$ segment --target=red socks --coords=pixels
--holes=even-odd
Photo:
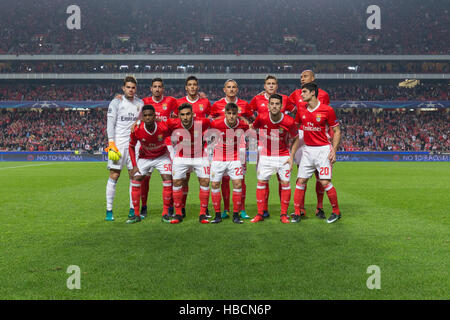
[[[147,176],[147,174],[141,182],[141,198],[142,206],[146,206],[147,205],[147,201],[149,189],[149,184],[150,176]]]
[[[287,184],[280,184],[281,188],[281,215],[286,214],[287,214],[287,212],[289,207],[291,195],[291,188],[289,183]]]
[[[175,210],[175,214],[178,215],[182,215],[183,197],[183,191],[181,186],[179,187],[173,187],[173,202]]]
[[[200,215],[206,214],[206,211],[208,207],[209,199],[209,187],[204,187],[200,186],[199,197],[201,207],[200,210]]]
[[[228,176],[223,176],[222,181],[221,187],[223,200],[224,204],[224,210],[230,210],[230,177]]]
[[[215,212],[217,213],[221,212],[221,190],[219,189],[211,189],[211,197],[212,203],[214,207]]]
[[[332,184],[330,183],[324,187],[324,189],[327,193],[330,203],[332,207],[332,212],[338,215],[340,214],[339,206],[338,205],[337,194],[336,190]]]
[[[232,198],[233,202],[233,213],[239,213],[241,210],[242,193],[242,189],[233,189],[233,194]]]
[[[133,180],[131,180],[131,184],[132,190],[131,189],[132,197],[132,201],[135,212],[135,216],[139,216],[140,215],[140,211],[141,191],[141,181]]]
[[[304,208],[305,194],[307,185],[305,184],[296,184],[296,187],[294,195],[294,201],[295,213],[296,215],[300,215],[303,210],[304,212]]]
[[[172,205],[173,200],[172,183],[171,181],[166,181],[168,182],[163,181],[163,190],[162,194],[163,198],[163,215],[167,214],[168,212],[169,207]]]
[[[188,196],[189,186],[187,185],[182,187],[183,193],[183,208],[185,208],[186,204],[187,194]]]
[[[257,199],[257,210],[259,215],[263,215],[264,210],[267,210],[267,198],[268,183],[264,182],[258,182],[257,185],[256,197]]]

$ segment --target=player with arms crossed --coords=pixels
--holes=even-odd
[[[213,159],[211,165],[211,196],[215,212],[215,218],[211,223],[218,223],[222,222],[221,199],[220,184],[225,173],[229,176],[233,185],[233,222],[239,224],[243,223],[240,217],[242,196],[242,184],[244,176],[244,170],[243,163],[245,163],[245,133],[249,128],[248,123],[238,118],[239,108],[235,103],[228,103],[225,107],[225,117],[221,117],[215,120],[211,124],[211,131],[215,131],[216,135]]]
[[[253,113],[258,115],[263,114],[267,114],[269,111],[269,97],[273,94],[277,93],[278,89],[278,82],[276,76],[269,75],[265,78],[264,87],[264,91],[260,93],[253,98],[249,104],[249,108]],[[291,113],[295,111],[295,105],[291,103],[287,96],[282,94],[278,95],[282,96],[283,102],[281,112],[286,114]],[[263,217],[267,219],[270,215],[267,206],[264,210]],[[277,176],[279,183],[279,196],[281,201],[281,190],[282,190],[280,178]],[[266,194],[269,198],[269,185],[267,185],[267,192]],[[263,147],[259,144],[258,148],[260,149]]]
[[[175,209],[175,216],[171,223],[181,223],[185,215],[183,211],[186,199],[184,196],[183,187],[185,183],[187,173],[194,170],[199,180],[200,189],[199,194],[200,204],[199,223],[210,223],[207,219],[207,211],[209,199],[209,180],[210,170],[209,161],[204,147],[205,145],[204,134],[210,125],[210,119],[202,118],[194,119],[192,109],[192,105],[188,103],[183,103],[178,109],[178,118],[168,120],[167,125],[173,133],[171,139],[176,141],[175,148],[175,153],[173,161],[173,197]]]
[[[280,177],[282,190],[281,191],[281,206],[280,219],[282,223],[289,223],[289,219],[287,213],[289,206],[291,196],[290,177],[293,162],[289,148],[292,143],[297,136],[298,132],[293,118],[281,112],[282,106],[282,96],[278,94],[272,94],[269,98],[269,113],[258,115],[250,128],[258,129],[258,138],[261,142],[262,146],[260,153],[257,171],[257,193],[256,191],[258,214],[250,221],[256,223],[264,220],[264,209],[267,208],[267,186],[271,176],[275,173]]]
[[[225,116],[225,106],[229,103],[235,103],[238,107],[238,116],[250,120],[253,116],[253,115],[246,101],[238,98],[237,95],[239,91],[238,85],[236,81],[232,79],[228,79],[224,84],[223,92],[225,93],[225,97],[215,102],[211,108],[211,113],[210,118],[215,119]],[[225,219],[229,217],[230,199],[230,178],[226,173],[223,177],[222,186],[222,193],[224,205],[224,210],[221,217]],[[245,178],[246,165],[244,162],[244,177],[242,181],[242,193],[241,218],[246,219],[250,219],[245,210],[246,187]]]
[[[336,190],[331,182],[332,174],[332,167],[336,159],[336,151],[339,145],[341,134],[338,120],[332,107],[322,104],[317,98],[319,88],[315,83],[307,83],[302,86],[302,98],[307,104],[307,108],[300,108],[297,113],[296,118],[296,122],[301,124],[303,128],[305,145],[302,152],[294,197],[295,214],[292,216],[292,220],[299,221],[301,216],[304,211],[304,203],[306,187],[306,183],[316,170],[318,170],[319,180],[327,194],[332,207],[332,213],[326,222],[331,223],[337,221],[341,216],[339,208]],[[326,134],[327,124],[334,132],[332,143],[331,145]],[[295,153],[299,145],[297,138],[291,151]]]
[[[192,113],[195,120],[205,119],[209,117],[211,106],[210,101],[205,97],[201,97],[199,92],[199,88],[198,79],[194,76],[190,76],[186,78],[185,85],[186,96],[177,100],[178,107],[186,103],[190,104],[192,107]],[[191,169],[186,174],[183,185],[183,208],[182,206],[183,215],[185,215],[185,209],[186,201],[189,190],[189,182]],[[178,117],[178,109],[174,109],[174,115]],[[210,217],[207,209],[207,216]],[[204,95],[204,93],[201,94]]]
[[[172,201],[172,162],[170,158],[165,139],[171,135],[171,131],[164,122],[156,122],[156,113],[153,105],[145,105],[142,110],[143,123],[142,121],[130,135],[129,150],[131,161],[133,165],[132,176],[132,197],[135,210],[135,215],[129,218],[127,223],[141,222],[141,218],[139,209],[141,197],[141,183],[147,173],[156,169],[160,172],[163,184],[163,205],[162,220],[165,222],[170,222],[168,211]],[[137,161],[135,148],[138,141],[142,144],[139,149],[139,158]]]
[[[128,150],[130,133],[132,125],[139,117],[143,101],[135,96],[137,88],[137,82],[134,77],[128,76],[124,79],[124,84],[122,88],[124,94],[120,99],[114,98],[108,106],[107,122],[108,148],[105,149],[108,153],[108,167],[110,173],[106,188],[106,221],[114,221],[113,210],[113,204],[116,191],[116,187],[122,168],[126,165],[128,169],[130,180],[132,177],[132,165]],[[129,216],[134,216],[134,211],[131,199],[131,189],[130,192],[130,209]]]
[[[319,180],[318,172],[315,170],[316,184],[316,191],[317,201],[316,212],[316,216],[321,219],[326,219],[325,214],[323,210],[323,204],[324,190],[322,185]],[[301,108],[306,108],[307,103],[303,101],[302,94],[302,88],[295,90],[289,97],[290,102],[295,105],[297,110]],[[302,86],[307,83],[311,83],[315,81],[315,73],[311,70],[304,70],[301,74],[300,81]],[[325,105],[329,105],[330,101],[329,96],[327,92],[319,88],[317,98],[321,104]],[[299,160],[301,157],[302,147],[301,149],[302,144],[301,144],[295,155],[294,161],[299,165]],[[302,143],[303,133],[302,129],[300,125],[299,134],[300,141]],[[329,127],[328,134],[332,137],[333,135],[333,130]]]

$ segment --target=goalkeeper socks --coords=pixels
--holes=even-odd
[[[112,180],[114,179],[109,178],[107,182],[106,191],[106,210],[108,211],[112,211],[113,209],[113,203],[116,191],[117,180]]]
[[[150,176],[147,176],[147,174],[141,182],[141,200],[142,206],[147,206],[147,201],[149,188],[149,184]]]
[[[168,210],[171,205],[173,198],[172,186],[172,182],[170,181],[163,181],[163,190],[162,194],[163,198],[163,215],[168,214]]]
[[[224,210],[229,211],[230,209],[230,177],[228,176],[223,176],[222,181],[222,187],[221,185],[222,194],[224,205]]]
[[[305,184],[296,184],[296,189],[294,195],[294,203],[295,213],[296,215],[300,215],[302,210],[303,212],[304,210],[304,204],[306,189],[307,185]]]
[[[332,184],[330,183],[324,187],[324,189],[327,193],[330,203],[332,207],[332,212],[338,215],[340,214],[340,212],[338,204],[337,194],[336,190]]]
[[[175,209],[175,214],[178,215],[182,215],[182,206],[183,194],[182,187],[176,187],[174,186],[172,190],[173,190],[173,201]]]
[[[214,207],[216,214],[220,212],[221,212],[221,190],[219,189],[211,189],[211,197],[212,203]]]
[[[140,214],[140,210],[141,190],[141,181],[133,180],[131,180],[130,183],[132,190],[132,202],[135,212],[135,216],[139,216]]]
[[[291,195],[291,188],[289,183],[287,184],[280,184],[281,186],[281,215],[286,214],[287,214],[288,209],[289,207]]]
[[[206,214],[207,208],[208,208],[209,198],[209,187],[206,187],[200,186],[199,197],[201,207],[200,210],[200,215]]]
[[[237,212],[238,214],[241,210],[242,193],[242,189],[233,189],[233,194],[232,198],[233,202],[233,212],[235,213]]]
[[[257,185],[256,197],[257,199],[257,210],[258,214],[262,216],[264,211],[266,207],[267,189],[268,184],[266,183],[258,182]]]

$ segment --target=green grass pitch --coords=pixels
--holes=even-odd
[[[306,198],[307,218],[298,224],[282,224],[279,220],[279,204],[276,179],[271,180],[270,207],[271,217],[262,223],[235,225],[229,219],[218,225],[203,225],[198,222],[198,185],[194,173],[191,178],[187,209],[188,215],[183,224],[171,225],[160,222],[162,205],[160,176],[154,173],[151,181],[149,198],[150,216],[140,224],[131,225],[125,224],[128,208],[128,183],[126,173],[119,179],[114,209],[116,222],[105,222],[105,188],[108,174],[105,163],[49,163],[1,162],[0,167],[0,240],[1,245],[0,274],[0,298],[6,299],[254,299],[449,299],[449,263],[450,163],[336,163],[333,180],[344,218],[332,225],[314,217],[315,197],[315,177],[309,183]],[[254,164],[248,168],[246,209],[254,217],[256,210],[256,187]],[[66,283],[70,275],[66,272],[69,265],[78,265],[81,271],[81,289],[68,290]],[[381,289],[369,290],[366,285],[368,277],[367,268],[372,265],[380,266]],[[326,195],[324,201],[327,217],[331,210]],[[290,212],[294,209],[292,195]]]

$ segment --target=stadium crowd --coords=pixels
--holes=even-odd
[[[378,0],[377,4],[381,10],[381,30],[369,30],[366,25],[368,6],[372,5],[372,1],[337,0],[321,0],[305,3],[294,0],[247,0],[212,1],[196,0],[152,0],[151,4],[145,0],[122,1],[116,0],[79,0],[75,3],[81,8],[81,30],[69,30],[65,24],[69,16],[65,9],[74,3],[68,0],[24,0],[13,2],[1,1],[0,14],[2,20],[0,54],[130,54],[134,53],[167,54],[319,54],[449,54],[448,37],[450,19],[448,3],[442,0],[400,0],[396,1]]]
[[[414,112],[395,112],[383,110],[374,111],[370,109],[335,109],[337,116],[341,123],[342,133],[340,151],[419,151],[450,152],[450,121],[449,113],[444,110],[433,112],[422,112],[418,114]],[[63,110],[57,109],[43,109],[39,111],[22,110],[16,111],[0,110],[0,150],[17,151],[45,151],[68,150],[81,150],[85,152],[95,152],[103,150],[107,143],[106,134],[106,109],[93,109],[86,111]]]
[[[366,101],[395,100],[419,100],[423,101],[436,100],[447,100],[450,95],[450,86],[446,83],[424,83],[413,88],[399,88],[398,83],[386,81],[382,83],[324,82],[318,83],[329,93],[331,101],[355,100]],[[0,100],[29,101],[99,101],[111,100],[117,93],[121,92],[120,86],[115,83],[75,84],[48,84],[44,85],[30,84],[1,84],[0,89]],[[200,83],[200,90],[204,92],[211,101],[215,101],[223,97],[222,83]],[[263,90],[261,82],[241,84],[238,96],[242,99],[250,101],[254,96]],[[166,84],[165,95],[181,98],[186,94],[183,83]],[[293,91],[299,87],[298,81],[293,83],[280,83],[279,92],[289,95]],[[150,83],[142,81],[139,85],[138,95],[142,97],[150,95]]]
[[[305,70],[314,70],[318,73],[448,73],[450,70],[448,62],[382,62],[367,62],[363,61],[341,62],[300,62],[254,61],[231,61],[225,62],[221,61],[201,62],[173,62],[135,61],[131,62],[127,61],[120,62],[94,61],[6,61],[0,63],[0,73],[7,73],[131,73],[244,73],[299,73]]]

